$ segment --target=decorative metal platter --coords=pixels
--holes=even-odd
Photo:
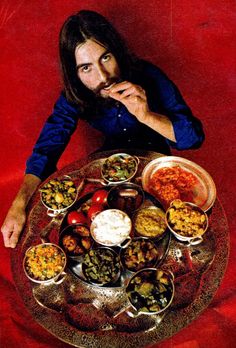
[[[191,197],[187,199],[201,207],[204,211],[208,211],[213,205],[215,201],[216,197],[216,188],[213,180],[209,173],[205,171],[202,167],[193,162],[181,157],[173,156],[165,156],[156,159],[150,162],[144,169],[142,176],[142,184],[145,191],[150,192],[149,182],[154,173],[158,170],[162,168],[175,168],[177,167],[182,169],[193,174],[196,179],[196,183],[194,185],[191,190]],[[190,194],[187,195],[190,196]]]
[[[174,300],[168,310],[161,315],[141,315],[132,319],[124,312],[114,318],[114,314],[121,312],[127,304],[127,300],[124,287],[114,289],[91,286],[82,280],[68,266],[66,278],[61,284],[40,285],[31,283],[25,276],[22,265],[25,252],[29,246],[39,244],[41,232],[50,228],[50,238],[53,242],[58,240],[58,234],[64,217],[59,216],[51,220],[40,200],[40,194],[36,193],[29,207],[27,222],[21,239],[16,249],[12,253],[12,271],[16,286],[26,306],[36,321],[51,333],[63,341],[77,347],[106,348],[111,347],[138,348],[159,342],[171,336],[186,326],[193,320],[208,306],[221,282],[227,264],[229,249],[229,238],[227,221],[221,204],[216,200],[209,217],[210,221],[209,228],[205,235],[204,242],[196,246],[188,246],[171,237],[167,254],[162,263],[161,267],[174,273],[175,277],[175,295]],[[68,174],[79,184],[82,177],[101,178],[100,167],[106,157],[114,152],[97,153],[84,161],[77,161],[57,172],[51,177],[58,177]],[[140,176],[147,163],[162,155],[151,152],[135,151],[127,153],[138,155],[140,162],[138,172],[132,180],[140,183]],[[85,188],[80,197],[86,194],[98,186],[90,183]]]

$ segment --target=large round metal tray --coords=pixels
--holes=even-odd
[[[175,276],[175,298],[170,308],[162,315],[141,315],[136,318],[131,318],[124,312],[114,318],[114,314],[120,312],[127,304],[127,300],[124,287],[120,287],[116,289],[106,289],[92,286],[81,280],[68,267],[66,279],[60,284],[43,285],[33,284],[25,277],[22,265],[24,254],[29,246],[41,243],[40,234],[51,220],[40,200],[40,194],[36,193],[29,207],[28,218],[21,240],[16,249],[12,253],[12,271],[17,289],[27,308],[37,322],[51,333],[63,341],[77,347],[102,348],[114,347],[135,348],[142,347],[159,342],[171,336],[186,326],[193,320],[208,306],[221,282],[228,261],[229,243],[228,227],[223,208],[217,199],[210,213],[210,224],[204,238],[204,242],[196,246],[189,247],[173,238],[171,238],[169,249],[162,267],[172,271]],[[68,173],[78,184],[83,176],[100,178],[100,167],[105,158],[114,152],[97,153],[84,161],[75,162],[56,173],[51,177],[59,177]],[[159,153],[135,151],[127,152],[138,156],[140,160],[139,169],[133,181],[138,183],[143,169],[149,161],[161,156]],[[58,233],[62,219],[57,218],[51,226],[50,238],[52,242],[58,238]],[[81,195],[85,194],[96,187],[89,185]]]

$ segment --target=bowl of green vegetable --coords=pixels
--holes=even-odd
[[[148,315],[159,314],[166,310],[171,304],[173,300],[174,296],[174,277],[172,273],[165,271],[161,269],[153,268],[145,268],[135,273],[130,279],[128,284],[126,288],[126,294],[127,294],[130,306],[126,311],[128,315],[132,317],[136,317],[142,314]]]
[[[42,185],[39,190],[40,191],[42,204],[47,208],[47,214],[52,217],[54,217],[70,208],[75,202],[78,194],[76,186],[69,176],[65,176],[61,179],[55,178],[56,179],[51,179]]]
[[[107,286],[115,284],[119,278],[121,273],[120,262],[118,254],[112,249],[107,247],[98,247],[89,250],[84,256],[82,264],[82,272],[86,280],[90,283],[94,285],[101,286]]]
[[[135,175],[137,171],[139,163],[139,159],[135,156],[132,156],[126,153],[116,153],[106,158],[101,168],[101,174],[106,183],[111,184],[117,184],[125,182],[131,180]]]

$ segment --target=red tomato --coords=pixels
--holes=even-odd
[[[67,216],[67,220],[68,224],[75,224],[79,223],[84,224],[87,222],[86,216],[81,212],[74,211],[70,211],[72,212],[69,212]]]
[[[92,204],[87,213],[88,216],[91,221],[95,216],[97,214],[101,212],[101,210],[102,212],[104,208],[102,204]]]
[[[100,190],[95,191],[92,197],[92,203],[97,204],[97,203],[100,204],[104,204],[104,206],[107,202],[108,191],[103,189],[98,189]]]

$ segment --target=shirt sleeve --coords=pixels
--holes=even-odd
[[[174,83],[158,68],[152,65],[150,65],[148,71],[155,86],[155,90],[152,91],[151,103],[153,107],[153,112],[159,112],[169,117],[173,125],[176,141],[174,142],[166,139],[167,144],[173,148],[181,150],[200,147],[205,137],[201,121],[194,116],[193,115],[191,110],[184,100],[180,92]]]
[[[43,180],[46,178],[56,170],[56,166],[59,159],[66,147],[69,141],[71,136],[75,130],[78,122],[79,114],[78,108],[69,103],[62,93],[54,106],[53,112],[48,118],[44,126],[34,147],[31,155],[26,162],[26,174],[33,174]]]
[[[173,93],[169,99],[166,108],[166,114],[172,122],[176,140],[176,142],[173,142],[167,139],[166,140],[169,145],[173,148],[180,150],[199,148],[203,142],[205,137],[201,121],[192,114],[191,110],[185,102],[179,92],[176,86],[173,83],[172,87],[173,89]]]

